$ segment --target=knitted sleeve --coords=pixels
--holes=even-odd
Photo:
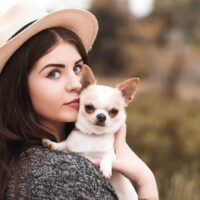
[[[19,178],[18,182],[13,174],[10,178],[6,195],[8,200],[13,199],[17,193],[17,199],[24,200],[24,199],[35,200],[78,200],[116,200],[117,198],[115,193],[112,187],[106,179],[102,175],[98,169],[88,160],[78,155],[61,153],[61,152],[52,151],[42,147],[37,148],[32,148],[28,153],[21,156],[19,164]]]

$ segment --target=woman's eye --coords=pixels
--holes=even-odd
[[[82,67],[82,65],[78,64],[79,65],[75,65],[73,69],[73,70],[75,73],[76,74],[77,74],[81,71]]]
[[[46,76],[51,79],[55,79],[59,77],[60,76],[60,72],[56,70],[52,71]]]

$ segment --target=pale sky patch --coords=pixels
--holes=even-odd
[[[135,16],[140,17],[144,17],[150,14],[153,8],[154,2],[154,0],[130,0],[129,2],[130,8],[134,14]]]
[[[55,10],[65,8],[71,8],[88,9],[90,4],[91,0],[28,0],[31,1],[45,9],[50,10]],[[139,17],[143,17],[148,15],[152,11],[153,7],[154,0],[129,0],[130,9],[134,14],[135,16]],[[0,14],[6,11],[10,6],[19,1],[22,1],[20,0],[0,0]],[[99,1],[101,0],[97,0]]]

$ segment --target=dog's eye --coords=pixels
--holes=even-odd
[[[85,105],[85,111],[89,114],[94,112],[95,111],[95,107],[93,105],[89,104],[90,105]]]
[[[112,117],[115,117],[118,113],[119,111],[116,109],[114,108],[109,111],[109,115]]]

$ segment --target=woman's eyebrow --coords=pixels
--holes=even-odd
[[[45,69],[49,67],[54,67],[65,68],[65,65],[63,64],[53,63],[52,63],[45,65],[39,72],[39,73],[43,71]],[[79,60],[75,62],[75,65],[81,62],[83,62],[83,59],[82,58],[80,59]]]
[[[82,58],[80,59],[79,60],[74,63],[77,64],[84,61],[83,60]]]
[[[45,69],[49,67],[54,67],[65,68],[65,66],[66,65],[62,64],[51,63],[46,65],[39,71],[39,73],[43,71]]]

